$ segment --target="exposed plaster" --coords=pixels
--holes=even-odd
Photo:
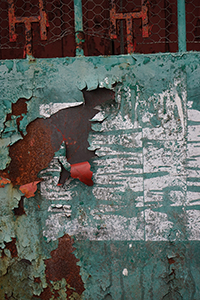
[[[44,104],[40,105],[40,116],[47,118],[49,117],[60,110],[67,108],[81,105],[83,102],[78,103],[76,102],[72,103],[56,103]]]

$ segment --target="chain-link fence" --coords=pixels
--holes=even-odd
[[[114,4],[117,6],[115,12],[119,17],[120,12],[124,15],[131,12],[134,13],[142,12],[142,6],[146,7],[146,19],[148,27],[148,35],[144,37],[142,33],[143,28],[142,17],[134,18],[131,25],[130,32],[128,33],[128,19],[116,19],[116,38],[111,40],[110,30],[111,22],[110,10],[112,10],[111,2],[104,0],[97,0],[93,1],[87,0],[83,0],[83,14],[84,30],[86,37],[85,53],[89,55],[112,54],[123,54],[128,52],[127,45],[127,35],[129,34],[131,38],[133,51],[139,53],[144,53],[167,52],[165,51],[176,52],[178,48],[177,17],[177,5],[176,0],[151,0],[147,1],[135,0],[115,0]]]
[[[0,11],[0,56],[2,59],[7,58],[21,58],[26,56],[26,20],[31,22],[31,37],[32,53],[34,57],[50,57],[75,56],[75,44],[74,21],[74,5],[73,0],[65,0],[61,1],[57,0],[44,1],[38,0],[1,0]],[[47,33],[46,39],[41,39],[41,13],[40,15],[41,5],[43,5],[42,11],[46,14],[46,20],[45,29]],[[10,37],[14,34],[16,35],[16,41]],[[40,17],[35,21],[30,19],[34,17]],[[14,10],[12,13],[12,6],[13,5]],[[13,14],[15,19],[13,22]]]
[[[188,1],[186,0],[186,27],[187,37],[186,35],[187,41],[187,50],[189,51],[193,50],[200,51],[200,1]]]
[[[129,52],[144,53],[171,52],[178,52],[177,9],[177,0],[82,0],[83,26],[83,30],[85,35],[84,52],[85,55],[108,55],[125,54]],[[22,58],[29,52],[29,48],[34,57],[52,57],[75,56],[74,4],[73,0],[1,0],[0,13],[0,58]],[[188,50],[200,50],[200,5],[198,0],[186,1],[186,18],[187,40]]]

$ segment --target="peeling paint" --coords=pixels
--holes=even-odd
[[[178,298],[186,300],[196,300],[200,298],[199,284],[200,280],[199,245],[200,240],[199,185],[199,70],[199,53],[194,53],[180,54],[132,55],[116,57],[87,57],[38,60],[31,63],[27,60],[15,60],[11,63],[2,60],[0,67],[0,76],[2,84],[0,121],[1,129],[1,180],[0,199],[1,207],[0,256],[1,286],[0,299],[100,299],[167,299]],[[94,185],[88,185],[70,176],[61,181],[62,168],[69,172],[73,165],[85,162],[88,169],[88,179]],[[80,129],[87,123],[86,134],[75,137],[75,123],[70,127],[68,120],[78,118],[71,112],[83,109],[90,111],[91,107],[91,112],[86,117],[81,113],[79,118],[85,121],[78,125]],[[40,180],[31,198],[19,187]],[[86,160],[81,149],[78,156],[73,156],[82,137],[85,142]],[[20,165],[12,165],[16,158]],[[69,128],[72,134],[68,135]]]
[[[98,104],[103,102],[112,100],[114,93],[105,89],[97,90],[93,91],[91,96],[87,96],[89,92],[83,91],[84,97],[87,98],[86,104],[82,104],[78,106],[59,110],[48,119],[38,119],[30,123],[26,128],[27,134],[22,140],[10,146],[10,150],[9,154],[11,161],[6,170],[2,172],[2,176],[9,178],[14,185],[20,185],[24,187],[32,182],[38,182],[38,174],[42,169],[47,168],[56,151],[58,151],[63,141],[65,141],[67,148],[67,158],[71,165],[71,176],[74,178],[79,178],[82,182],[86,182],[90,185],[93,185],[91,180],[92,174],[88,168],[88,162],[86,161],[95,155],[87,150],[87,136],[90,129],[90,125],[89,120],[96,112],[94,107]],[[58,109],[60,106],[56,105],[51,112]],[[83,174],[83,162],[86,170]]]

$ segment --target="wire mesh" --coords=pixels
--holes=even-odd
[[[187,49],[188,51],[193,50],[200,51],[200,1],[198,0],[192,0],[188,1],[186,0],[186,29],[187,35],[186,33]]]
[[[178,52],[177,8],[177,0],[82,0],[83,22],[83,27],[85,36],[84,51],[84,55],[111,55],[124,54],[128,53],[130,49],[137,53]],[[1,0],[0,11],[0,58],[21,58],[26,56],[26,26],[23,18],[37,18],[40,14],[40,2],[44,3],[44,11],[47,17],[46,27],[47,35],[46,40],[41,38],[41,21],[37,21],[31,22],[31,37],[32,53],[34,57],[56,57],[75,56],[75,48],[74,7],[73,0]],[[187,50],[200,50],[200,4],[198,0],[186,0],[186,8]],[[13,2],[14,8],[14,16],[19,19],[23,19],[22,22],[17,22],[13,25],[14,31],[17,37],[15,41],[10,39],[9,18],[9,5]],[[146,9],[146,17],[145,21],[148,28],[148,35],[144,36],[143,31],[144,29],[142,16],[135,18],[134,16],[142,12],[144,6]],[[113,24],[116,24],[116,29],[115,36],[111,33]],[[112,19],[111,13],[114,4],[116,8],[113,14],[117,17]],[[120,13],[127,16],[124,18],[119,18]]]
[[[44,10],[47,16],[47,25],[46,23],[47,37],[46,41],[41,39],[40,28],[40,22],[32,22],[31,25],[32,30],[31,33],[32,53],[34,57],[50,57],[75,56],[75,44],[74,21],[74,5],[73,0],[54,0],[48,1],[44,1]],[[17,37],[15,42],[11,42],[9,36],[9,19],[8,15],[9,9],[9,2],[13,1],[14,7],[14,13],[15,17],[23,19],[25,17],[29,18],[35,16],[39,16],[40,12],[39,7],[39,0],[1,0],[0,11],[0,58],[21,58],[25,56],[25,26],[24,22],[18,23],[15,24],[15,32]]]
[[[140,53],[144,53],[167,52],[165,51],[176,52],[178,49],[177,14],[177,0],[150,0],[148,1],[143,1],[143,5],[147,6],[148,23],[149,29],[149,37],[143,37],[142,32],[142,18],[133,19],[132,38],[134,52]],[[127,25],[125,20],[117,20],[117,38],[112,40],[109,34],[110,24],[110,2],[105,0],[97,0],[93,1],[89,0],[83,0],[83,17],[84,31],[86,36],[85,51],[85,55],[98,55],[102,54],[106,55],[115,54],[127,54]],[[122,13],[139,12],[142,8],[142,0],[115,0],[116,8],[116,13]]]

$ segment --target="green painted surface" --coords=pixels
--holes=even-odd
[[[124,242],[114,241],[98,242],[92,241],[77,241],[75,244],[77,249],[75,254],[80,258],[81,272],[82,278],[84,279],[86,290],[84,293],[86,299],[124,299],[128,300],[137,299],[149,299],[199,299],[200,295],[199,285],[200,277],[199,242],[187,242],[183,243],[177,242],[172,243],[166,242],[146,242],[128,241]],[[123,275],[124,268],[128,271],[128,275]]]
[[[185,0],[178,0],[177,2],[177,6],[178,24],[178,40],[179,52],[185,52],[187,50],[186,47],[186,21],[185,4]]]
[[[80,0],[75,0],[74,3],[74,11],[75,25],[75,29],[76,37],[75,35],[76,40],[76,44],[80,44],[78,43],[83,42],[85,41],[81,39],[80,40],[78,32],[79,33],[83,33],[83,23],[82,6],[82,1]],[[79,48],[76,48],[76,56],[83,56],[84,54],[84,53],[83,49]]]
[[[199,174],[199,118],[200,114],[199,97],[200,76],[199,53],[185,53],[174,55],[168,54],[101,57],[46,59],[39,59],[33,62],[26,60],[0,61],[1,99],[1,170],[10,162],[8,147],[21,138],[15,120],[5,122],[7,114],[11,112],[11,104],[23,97],[27,99],[28,111],[19,126],[25,134],[27,124],[42,116],[41,109],[48,115],[53,104],[81,103],[83,99],[81,89],[93,90],[99,86],[114,90],[116,94],[115,104],[108,104],[101,107],[101,113],[96,115],[88,138],[91,149],[96,149],[97,157],[90,161],[93,173],[94,187],[89,187],[77,180],[71,180],[62,187],[57,187],[60,170],[57,159],[63,156],[62,148],[57,152],[48,169],[40,175],[47,178],[40,184],[35,197],[24,200],[25,214],[18,216],[14,215],[13,209],[17,207],[22,195],[20,191],[9,184],[0,190],[1,212],[1,249],[15,237],[18,257],[13,257],[6,248],[1,263],[0,298],[4,299],[5,295],[18,299],[35,299],[47,286],[45,274],[45,260],[51,257],[50,252],[58,247],[58,239],[66,234],[74,237],[75,256],[79,259],[80,272],[85,288],[81,299],[114,299],[145,299],[162,300],[171,299],[200,300],[200,272],[199,249],[200,245]],[[65,213],[51,210],[51,204],[71,205],[71,217],[66,217]],[[66,299],[66,283],[59,281],[60,293],[58,299]],[[34,278],[40,277],[41,283],[34,282]]]

